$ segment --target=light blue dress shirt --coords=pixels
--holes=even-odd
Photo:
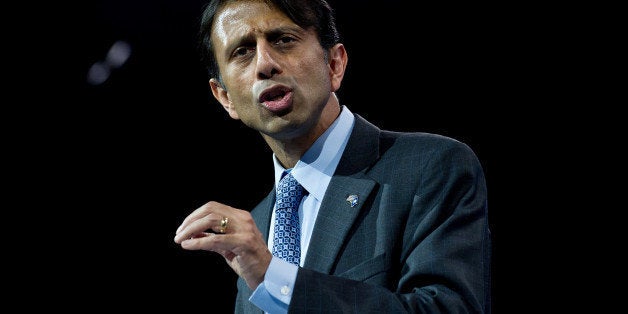
[[[302,266],[306,258],[311,236],[320,206],[330,181],[345,148],[353,127],[355,117],[347,107],[342,106],[340,115],[334,122],[314,143],[302,157],[291,171],[296,180],[308,191],[308,195],[303,198],[299,207],[299,217],[301,224],[301,251],[300,266]],[[290,302],[297,273],[299,267],[277,257],[273,257],[263,281],[252,294],[248,300],[267,313],[286,313]],[[276,157],[273,153],[273,159],[275,175],[275,185],[277,185],[285,168],[278,162]],[[269,232],[268,243],[269,250],[272,250],[274,232]],[[275,211],[273,210],[271,221],[270,230],[274,230],[274,221]]]

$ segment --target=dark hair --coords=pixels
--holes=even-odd
[[[321,45],[326,50],[340,42],[341,38],[336,26],[334,12],[330,5],[324,0],[261,0],[264,2],[277,8],[289,17],[296,24],[305,29],[310,27],[314,27]],[[239,0],[212,0],[206,7],[202,15],[199,36],[199,44],[201,56],[201,60],[207,69],[210,78],[217,78],[221,80],[211,41],[211,34],[215,15],[219,9],[227,4]]]

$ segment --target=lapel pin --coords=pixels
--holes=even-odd
[[[353,195],[349,195],[346,200],[351,207],[355,207],[358,203],[358,195],[352,194]]]

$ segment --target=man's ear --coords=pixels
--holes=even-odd
[[[329,60],[330,72],[331,88],[333,92],[337,91],[340,87],[347,66],[348,58],[347,52],[343,44],[339,43],[329,49]]]
[[[239,121],[239,117],[231,101],[227,89],[223,88],[221,83],[214,78],[209,80],[209,84],[213,95],[228,113],[230,117]]]

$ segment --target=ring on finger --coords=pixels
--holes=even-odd
[[[226,229],[227,229],[229,220],[228,217],[223,217],[220,222],[220,230],[219,228],[220,233],[225,233]]]

